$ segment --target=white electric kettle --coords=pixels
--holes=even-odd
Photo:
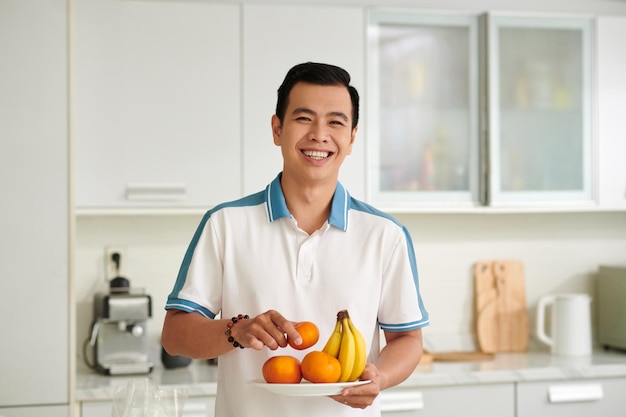
[[[591,297],[586,294],[557,294],[543,297],[539,301],[537,311],[537,335],[539,340],[551,347],[551,353],[560,356],[586,356],[592,354],[592,340],[590,310]],[[551,326],[550,337],[545,330],[545,312],[547,307],[551,307]]]

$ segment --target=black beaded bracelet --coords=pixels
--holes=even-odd
[[[233,344],[235,348],[239,347],[240,349],[244,349],[244,345],[243,347],[239,342],[237,342],[231,334],[231,330],[234,324],[235,324],[239,321],[245,319],[249,319],[249,317],[246,313],[246,315],[239,314],[239,315],[232,317],[230,322],[227,325],[227,330],[225,331],[225,335],[228,336],[228,342]]]

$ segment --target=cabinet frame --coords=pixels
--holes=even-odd
[[[596,101],[593,92],[595,75],[594,68],[594,50],[595,22],[592,16],[536,13],[489,12],[475,15],[468,13],[428,13],[411,10],[373,9],[368,16],[368,130],[367,197],[369,202],[392,211],[433,209],[480,210],[509,209],[515,208],[523,210],[550,209],[588,209],[597,207],[597,136],[594,130],[595,123],[594,112]],[[382,162],[379,147],[381,143],[380,88],[379,47],[377,31],[380,24],[427,26],[437,26],[470,25],[471,56],[469,66],[471,70],[470,116],[471,120],[470,179],[470,192],[422,191],[382,191],[380,183]],[[525,28],[562,29],[574,29],[581,33],[581,82],[577,86],[581,92],[581,121],[580,164],[580,190],[576,184],[572,190],[559,190],[559,183],[552,189],[533,191],[507,191],[502,189],[500,162],[501,139],[500,132],[502,112],[499,106],[500,90],[498,68],[500,57],[498,51],[499,42],[497,30],[511,25]],[[550,154],[542,150],[542,155],[551,158]]]
[[[488,152],[487,204],[491,206],[524,205],[531,205],[575,204],[586,203],[590,205],[595,202],[593,173],[595,148],[593,129],[593,118],[594,98],[592,93],[593,83],[593,19],[589,17],[548,16],[544,14],[518,14],[490,12],[485,16],[488,48],[486,56],[488,80],[488,140],[486,144]],[[572,29],[581,31],[582,73],[582,165],[582,176],[583,186],[580,191],[514,191],[508,192],[502,190],[500,178],[500,127],[501,113],[498,105],[500,94],[500,80],[498,66],[500,62],[498,30],[502,27],[532,29]]]
[[[481,93],[483,82],[481,78],[480,59],[481,54],[480,39],[480,25],[479,16],[459,13],[441,13],[437,14],[405,10],[378,10],[374,9],[369,11],[368,18],[367,78],[368,94],[367,102],[369,110],[367,123],[368,129],[367,170],[367,200],[373,204],[390,209],[410,208],[417,205],[423,206],[474,207],[481,204],[483,189],[480,179],[481,165],[481,133],[483,129],[481,121]],[[405,25],[415,25],[419,27],[466,27],[469,33],[468,37],[469,59],[469,109],[468,116],[470,128],[468,149],[470,153],[468,157],[468,170],[469,190],[460,191],[380,191],[380,158],[379,147],[381,143],[380,130],[380,116],[378,112],[380,100],[379,70],[378,65],[378,26],[382,24]]]

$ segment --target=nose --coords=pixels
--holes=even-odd
[[[311,127],[310,131],[308,135],[308,139],[314,141],[325,143],[329,140],[329,133],[327,127],[322,123],[313,123]]]

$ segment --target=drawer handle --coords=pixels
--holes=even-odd
[[[183,406],[185,412],[206,412],[208,409],[208,405],[205,403],[188,403]]]
[[[134,183],[127,183],[126,188],[126,198],[130,201],[181,201],[187,199],[187,187],[186,183],[144,182],[138,182]]]
[[[385,392],[381,393],[381,412],[407,411],[424,410],[424,403],[422,391],[408,391],[406,392]]]
[[[603,389],[601,384],[577,384],[575,385],[563,385],[549,386],[549,401],[552,403],[562,403],[588,401],[597,401],[603,399]]]

